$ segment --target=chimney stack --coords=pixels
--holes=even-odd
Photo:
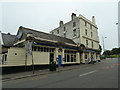
[[[60,21],[59,26],[62,26],[64,24],[63,21]]]
[[[76,14],[74,13],[72,13],[71,18],[72,20],[76,18]]]
[[[92,16],[92,21],[95,25],[96,24],[95,20],[95,16]]]

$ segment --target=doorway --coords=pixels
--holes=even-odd
[[[60,67],[62,64],[62,56],[60,55],[58,55],[58,66]]]

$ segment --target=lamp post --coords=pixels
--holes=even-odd
[[[118,27],[118,49],[120,46],[120,27],[118,21],[116,24]]]
[[[102,35],[103,47],[103,53],[105,51],[104,40],[104,39],[108,37],[103,37]]]

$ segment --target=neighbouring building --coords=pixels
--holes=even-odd
[[[77,44],[79,48],[84,47],[84,49],[81,49],[80,54],[80,61],[81,63],[85,63],[89,61],[89,59],[93,57],[95,60],[96,61],[101,59],[99,59],[100,53],[100,48],[99,41],[98,32],[98,28],[96,24],[95,17],[95,16],[92,17],[92,21],[88,20],[88,19],[81,15],[77,16],[75,15],[77,14],[73,13],[72,12],[71,19],[69,22],[65,23],[62,21],[60,21],[59,25],[60,26],[54,29],[55,30],[50,31],[51,34],[59,36],[66,38],[68,38],[72,40]]]
[[[0,63],[5,64],[7,56],[8,50],[8,48],[9,50],[11,46],[12,47],[14,43],[15,37],[15,35],[11,35],[10,33],[4,34],[6,33],[1,33],[1,30],[0,32],[0,59],[1,57],[0,61],[1,59]]]

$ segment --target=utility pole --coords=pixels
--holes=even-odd
[[[27,57],[30,56],[31,56],[32,61],[32,65],[33,75],[34,73],[34,64],[33,55],[32,48],[34,37],[32,34],[33,33],[28,33],[26,38],[26,42],[25,46],[26,44],[25,48],[26,52],[25,59],[25,70],[27,66]]]
[[[108,37],[103,37],[102,35],[103,47],[103,53],[105,50],[104,39]]]

